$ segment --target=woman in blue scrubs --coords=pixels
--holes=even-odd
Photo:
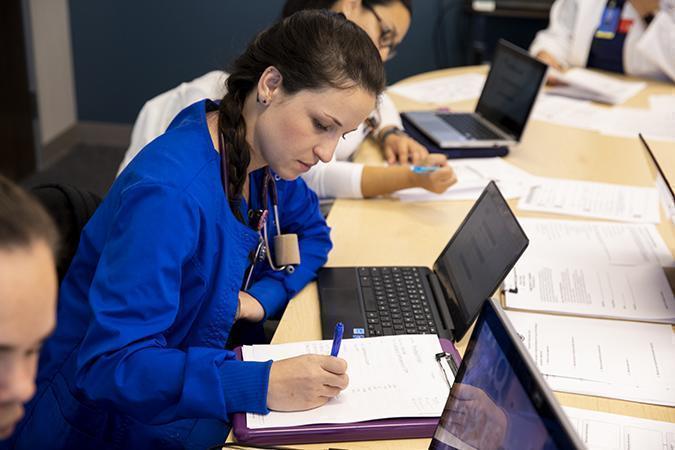
[[[218,104],[202,100],[181,111],[164,134],[150,143],[116,180],[107,197],[83,231],[78,251],[60,289],[57,330],[43,348],[38,377],[38,391],[13,439],[4,444],[11,448],[203,448],[223,441],[228,431],[228,415],[237,412],[267,413],[270,409],[289,411],[318,407],[347,387],[346,362],[326,355],[306,355],[276,362],[239,362],[225,346],[235,321],[260,322],[282,311],[289,299],[315,277],[330,249],[329,229],[319,213],[317,198],[298,177],[319,161],[329,161],[340,138],[357,127],[373,109],[384,86],[384,72],[378,51],[366,33],[339,14],[306,10],[288,18],[260,34],[235,63],[227,83],[228,93]],[[248,268],[261,240],[259,229],[272,241],[277,234],[297,233],[300,261],[292,270],[276,270],[285,256],[269,248],[270,258],[258,258],[249,281]],[[278,223],[271,203],[278,203]]]

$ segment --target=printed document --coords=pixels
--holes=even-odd
[[[313,410],[296,412],[271,412],[267,415],[247,414],[247,424],[249,428],[285,427],[325,423],[347,423],[379,419],[402,417],[440,417],[449,394],[449,389],[443,370],[434,356],[442,351],[437,335],[400,335],[392,336],[342,340],[339,356],[348,362],[349,387],[326,404]],[[325,340],[275,345],[245,346],[241,349],[245,361],[278,360],[310,353],[317,354],[331,354],[331,340]]]
[[[586,318],[508,311],[508,315],[514,327],[521,336],[533,359],[553,390],[621,399],[675,407],[675,338],[671,325]]]
[[[455,172],[458,182],[443,193],[439,194],[433,193],[421,188],[411,188],[398,191],[392,195],[403,201],[436,201],[459,200],[476,200],[490,181],[495,180],[504,198],[517,198],[526,193],[535,179],[531,174],[509,163],[498,157],[493,158],[472,158],[453,160],[450,165]]]
[[[519,222],[530,240],[530,244],[518,262],[531,258],[544,258],[548,260],[583,261],[601,265],[626,265],[630,266],[648,264],[664,266],[674,266],[673,256],[655,226],[650,224],[630,224],[594,221],[555,220],[532,218],[519,218]]]
[[[608,110],[606,107],[602,107],[595,105],[588,101],[573,99],[547,94],[545,95],[540,95],[534,107],[531,118],[537,120],[552,123],[558,125],[590,130],[598,131],[598,123],[604,122],[604,116]]]
[[[669,112],[675,112],[675,95],[663,94],[659,95],[651,95],[649,98],[650,108],[652,111]]]
[[[658,190],[654,187],[643,187],[575,180],[547,178],[539,177],[537,183],[531,187],[526,195],[522,197],[518,205],[519,210],[536,211],[613,220],[624,222],[653,223],[660,223]]]
[[[675,111],[660,111],[632,108],[614,108],[606,111],[606,118],[599,125],[599,130],[602,134],[630,138],[636,138],[639,132],[649,140],[670,141],[675,141]]]
[[[566,314],[675,324],[675,298],[662,267],[658,265],[616,266],[605,264],[592,264],[581,257],[574,261],[567,261],[551,257],[545,259],[541,258],[523,258],[512,271],[506,283],[505,301],[508,308]]]
[[[675,449],[675,423],[658,421],[607,413],[569,407],[562,407],[588,450],[668,450]]]
[[[387,92],[403,96],[415,101],[425,103],[443,104],[478,98],[480,95],[487,76],[483,74],[465,74],[461,75],[449,76],[422,81],[394,85],[388,88]]]
[[[562,72],[551,73],[555,78],[566,85],[550,87],[546,93],[594,101],[611,104],[619,104],[624,102],[641,91],[646,87],[646,83],[625,81],[582,68],[573,68],[561,73]]]

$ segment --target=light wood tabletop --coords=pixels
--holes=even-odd
[[[457,201],[408,203],[389,198],[365,200],[337,200],[328,217],[334,247],[329,257],[327,266],[394,265],[414,265],[431,266],[472,205],[472,201]],[[537,121],[530,121],[520,145],[512,150],[505,160],[535,175],[644,186],[652,185],[645,156],[639,140],[607,136],[591,131],[565,127]],[[321,339],[317,283],[311,283],[291,301],[272,342],[279,343]],[[563,393],[555,393],[563,405],[657,420],[675,422],[675,408]],[[304,445],[292,445],[293,448],[322,449],[330,448],[351,449],[428,449],[429,439],[374,441]],[[675,144],[653,141],[652,147],[671,180],[675,179]],[[675,94],[673,84],[649,82],[647,88],[624,105],[635,107],[648,107],[648,96],[655,94]],[[447,105],[420,104],[391,94],[400,111],[450,106],[452,110],[467,111],[473,110],[476,100]],[[455,74],[485,72],[487,67],[472,67],[438,71],[410,78],[402,83]],[[675,249],[675,227],[661,212],[661,222],[657,227],[672,253]],[[382,158],[373,144],[366,142],[356,160],[366,163],[382,164]],[[518,217],[545,217],[561,219],[574,219],[574,217],[518,211],[516,201],[509,201],[510,205]],[[464,351],[470,332],[457,344],[460,354]]]

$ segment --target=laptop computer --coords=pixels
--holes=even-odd
[[[336,322],[343,322],[345,338],[401,334],[435,334],[451,340],[460,340],[479,312],[482,302],[491,296],[514,265],[529,243],[528,239],[493,180],[488,184],[434,264],[432,270],[426,267],[340,267],[324,268],[319,271],[318,282],[323,339],[331,339]]]
[[[495,449],[512,450],[567,449],[585,449],[584,445],[544,380],[508,319],[496,300],[485,301],[456,375],[445,407],[428,450],[471,449],[480,450]]]
[[[675,193],[665,174],[648,144],[642,134],[638,134],[639,138],[647,154],[647,160],[652,177],[656,180],[656,185],[667,216],[668,216],[673,224],[675,224]]]
[[[547,72],[547,65],[531,56],[527,52],[504,40],[500,40],[497,45],[491,67],[474,113],[452,113],[428,111],[408,112],[401,114],[406,120],[441,148],[501,147],[514,145],[520,141],[530,114]]]

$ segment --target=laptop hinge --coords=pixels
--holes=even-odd
[[[444,327],[449,333],[453,341],[454,339],[454,334],[453,332],[455,328],[454,323],[447,305],[447,300],[445,294],[435,273],[432,272],[427,275],[431,288],[436,306],[440,316],[440,318]]]
[[[498,133],[507,138],[507,140],[511,140],[517,142],[518,140],[511,132],[492,122],[486,118],[479,112],[474,113],[480,117],[481,122],[493,131]]]

